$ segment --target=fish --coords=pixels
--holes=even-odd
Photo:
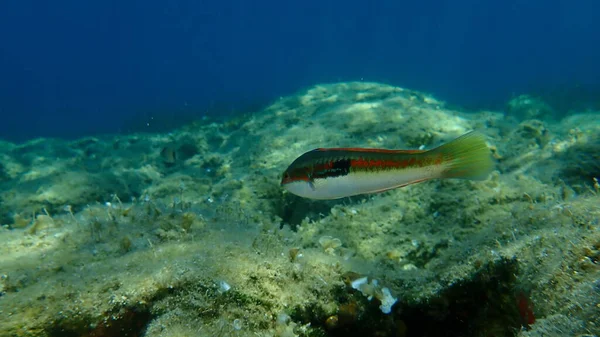
[[[317,148],[301,155],[291,163],[282,175],[281,186],[290,193],[305,198],[320,200],[329,200],[365,194],[378,193],[434,179],[459,178],[457,179],[485,180],[494,169],[494,161],[484,135],[477,131],[471,131],[447,143],[429,150],[402,150],[367,148]]]

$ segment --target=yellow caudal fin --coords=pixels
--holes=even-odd
[[[494,163],[491,156],[491,152],[486,143],[484,135],[478,132],[473,131],[463,135],[452,141],[429,151],[432,154],[438,155],[442,152],[444,160],[444,164],[447,168],[443,172],[441,178],[459,178],[477,180],[485,180],[494,168]]]

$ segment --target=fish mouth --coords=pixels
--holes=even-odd
[[[281,178],[280,186],[283,186],[287,184],[291,183],[295,181],[292,177],[288,171],[285,171],[282,175],[282,180]]]

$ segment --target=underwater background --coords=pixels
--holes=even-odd
[[[443,100],[468,108],[502,108],[513,95],[535,92],[573,101],[568,95],[588,101],[598,96],[600,72],[596,62],[600,57],[600,24],[596,19],[600,4],[592,0],[582,0],[572,3],[559,0],[531,1],[381,1],[366,4],[360,1],[298,1],[287,3],[272,1],[91,1],[85,2],[66,0],[58,3],[27,1],[5,1],[0,4],[0,112],[3,116],[0,132],[4,139],[21,140],[42,136],[74,137],[94,133],[140,131],[153,115],[171,128],[202,115],[219,116],[255,111],[278,98],[314,84],[344,81],[375,81],[434,93]]]
[[[317,337],[600,336],[600,42],[599,3],[595,1],[384,1],[370,2],[68,1],[55,2],[2,1],[0,7],[0,336],[208,336]],[[476,129],[477,151],[492,168],[484,180],[452,179],[448,175],[383,192],[322,201],[298,197],[281,184],[291,163],[311,149],[327,147],[421,150],[450,155],[433,165],[434,170],[474,151],[453,140]],[[348,184],[357,183],[356,166],[337,167],[346,157],[310,165],[330,168],[328,179],[348,175]],[[399,163],[422,175],[430,168],[413,150]],[[366,179],[387,172],[378,156],[352,159],[371,167]]]

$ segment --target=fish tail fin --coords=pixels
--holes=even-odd
[[[494,163],[491,156],[491,152],[487,145],[484,135],[478,132],[473,131],[459,137],[454,140],[429,151],[431,154],[442,155],[443,160],[443,164],[447,168],[441,173],[441,178],[459,178],[475,180],[485,180],[494,168]]]

